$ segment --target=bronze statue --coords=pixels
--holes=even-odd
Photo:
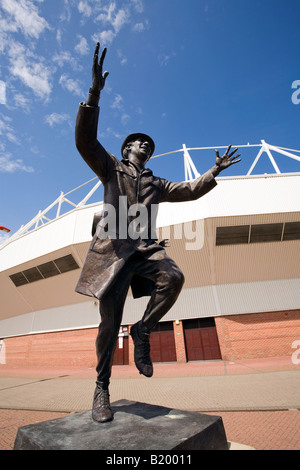
[[[92,414],[94,421],[105,422],[113,419],[109,398],[109,385],[113,356],[116,346],[125,301],[129,287],[131,286],[134,298],[149,295],[150,299],[141,320],[132,326],[130,331],[134,344],[134,358],[136,366],[140,373],[148,377],[152,377],[153,369],[150,354],[149,336],[155,326],[174,304],[182,288],[184,281],[183,273],[176,264],[166,253],[163,246],[157,242],[155,231],[155,222],[156,208],[160,202],[166,201],[171,202],[190,201],[199,198],[216,186],[215,178],[221,171],[237,162],[240,155],[234,156],[237,149],[230,153],[230,145],[221,158],[216,150],[216,164],[204,174],[193,181],[176,183],[155,176],[145,166],[152,155],[155,147],[152,138],[142,133],[131,134],[124,140],[121,150],[123,159],[121,161],[104,149],[97,139],[100,91],[104,88],[108,72],[102,72],[106,49],[104,49],[98,62],[100,43],[96,44],[92,73],[92,83],[86,103],[80,103],[76,123],[76,145],[80,154],[104,185],[104,207],[102,215],[98,218],[93,238],[76,289],[79,293],[98,298],[100,302],[100,311],[101,321],[96,342],[97,364],[96,369],[97,375]],[[133,225],[141,211],[144,215],[142,223]],[[107,229],[110,224],[114,230]],[[141,225],[147,227],[141,231]]]

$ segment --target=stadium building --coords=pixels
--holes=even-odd
[[[232,361],[249,358],[290,356],[300,335],[300,173],[281,173],[272,154],[276,152],[299,161],[298,151],[275,147],[262,141],[257,155],[247,175],[218,177],[216,188],[201,199],[185,203],[161,203],[157,223],[159,240],[168,239],[167,254],[173,258],[185,274],[184,287],[176,303],[151,334],[151,355],[154,362],[179,362],[220,359]],[[0,364],[19,365],[96,366],[95,341],[100,318],[98,300],[80,295],[74,291],[91,239],[91,229],[94,213],[101,211],[102,202],[90,202],[101,183],[94,178],[81,187],[60,196],[48,207],[4,242],[0,247]],[[131,325],[140,319],[147,303],[148,298],[134,299],[129,291],[113,364],[133,364],[133,346],[129,333]],[[275,170],[273,174],[253,175],[252,171],[262,154],[267,154]],[[184,146],[178,152],[183,152],[186,180],[195,178],[198,174],[188,149]],[[86,193],[76,205],[71,200],[79,190]]]

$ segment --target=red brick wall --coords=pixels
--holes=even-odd
[[[38,334],[8,338],[5,339],[6,363],[9,365],[23,365],[32,366],[36,365],[55,366],[80,366],[95,367],[96,363],[95,342],[97,334],[97,328],[86,329],[67,331]]]
[[[253,358],[289,356],[293,353],[292,344],[295,340],[300,340],[300,309],[295,311],[274,312],[216,317],[215,320],[221,353],[223,360],[249,359]],[[5,338],[6,365],[14,365],[77,366],[96,367],[95,341],[97,334],[97,328],[38,334],[9,338]],[[186,362],[186,354],[183,329],[181,320],[178,325],[173,322],[177,362]],[[129,336],[129,364],[134,364],[132,340]]]
[[[36,365],[53,366],[77,366],[96,367],[95,341],[97,334],[97,328],[74,330],[13,337],[5,339],[6,364],[11,365],[17,365],[32,366]],[[186,355],[182,323],[181,320],[177,326],[174,321],[174,333],[177,362],[186,362]],[[131,336],[129,336],[129,364],[134,366],[134,346]]]
[[[300,340],[300,308],[299,310],[276,312],[272,312],[253,314],[234,315],[223,317],[216,317],[215,320],[221,352],[223,360],[232,360],[271,357],[289,356],[293,353],[292,344],[295,340]]]

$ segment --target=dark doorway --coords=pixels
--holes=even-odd
[[[214,318],[204,318],[202,319],[197,319],[183,320],[184,335],[186,348],[187,358],[188,361],[221,359],[221,354],[217,334]]]
[[[160,322],[155,328],[152,332],[150,336],[151,358],[153,362],[173,362],[177,360],[176,355],[175,341],[174,337],[173,324],[172,322]]]
[[[113,365],[128,365],[129,363],[129,343],[128,336],[123,336],[118,338],[116,349],[114,355],[113,361]]]

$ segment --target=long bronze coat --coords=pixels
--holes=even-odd
[[[76,123],[75,138],[77,148],[83,158],[100,179],[104,186],[104,207],[114,207],[116,216],[115,237],[99,237],[99,230],[95,231],[82,271],[75,290],[79,293],[101,299],[106,292],[111,288],[128,259],[138,251],[147,259],[159,259],[166,258],[167,254],[162,246],[157,243],[155,233],[155,210],[151,212],[151,208],[155,209],[160,202],[178,202],[194,200],[202,196],[212,189],[217,184],[210,170],[192,182],[173,183],[153,175],[151,170],[145,168],[141,173],[127,160],[119,160],[104,149],[97,139],[97,132],[99,112],[99,107],[90,107],[82,103],[79,107]],[[147,208],[148,220],[148,237],[135,239],[127,233],[124,237],[124,223],[119,226],[119,216],[123,217],[125,200],[128,209],[135,204],[142,204]],[[139,276],[133,276],[131,284],[134,297],[140,297],[144,295],[150,295],[153,283]],[[127,228],[133,219],[126,211]],[[98,229],[106,218],[104,213],[104,217],[100,218]]]

